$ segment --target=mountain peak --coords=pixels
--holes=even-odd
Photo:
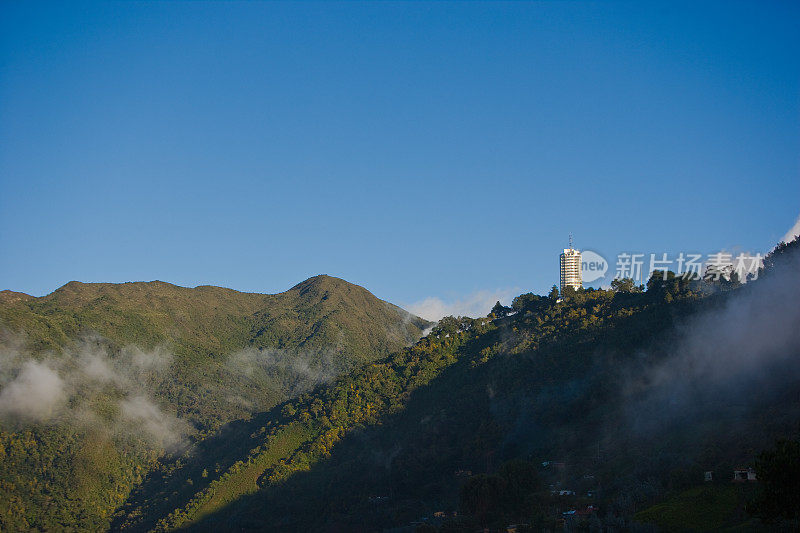
[[[347,290],[356,288],[365,291],[367,290],[362,287],[349,282],[343,279],[325,274],[321,274],[309,278],[293,286],[288,292],[293,291],[300,292],[301,295],[311,291],[317,292],[324,291],[336,291],[344,289]]]

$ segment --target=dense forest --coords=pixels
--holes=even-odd
[[[365,351],[328,379],[306,381],[280,401],[266,401],[239,417],[218,418],[219,424],[198,424],[191,409],[176,410],[174,420],[192,425],[178,444],[155,446],[129,432],[97,432],[90,424],[76,428],[44,422],[3,432],[3,492],[9,495],[0,511],[3,529],[68,527],[138,531],[183,529],[237,531],[473,531],[479,528],[528,530],[755,530],[797,526],[797,516],[785,513],[782,498],[797,493],[797,478],[781,479],[786,465],[796,464],[800,382],[800,241],[779,245],[767,258],[757,280],[688,280],[668,272],[655,272],[644,288],[622,280],[610,288],[519,295],[508,308],[498,303],[487,318],[447,317],[410,347]],[[157,401],[164,372],[141,373]],[[756,472],[759,482],[732,483],[734,470]],[[98,392],[97,404],[109,403],[107,418],[113,421],[115,404]],[[177,354],[168,369],[185,364]],[[275,373],[262,376],[264,383],[276,381]]]
[[[418,340],[429,323],[371,295],[367,290],[330,276],[317,276],[277,295],[250,294],[217,287],[184,288],[161,282],[114,284],[88,284],[73,282],[40,299],[9,291],[0,292],[0,485],[0,530],[73,528],[83,530],[107,530],[114,510],[126,500],[132,488],[188,449],[230,422],[262,412],[349,369],[394,352]]]

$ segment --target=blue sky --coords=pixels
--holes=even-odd
[[[0,287],[42,296],[70,280],[115,282],[159,279],[186,286],[213,284],[247,291],[277,292],[321,272],[363,285],[380,297],[417,309],[422,300],[457,307],[529,291],[546,292],[557,280],[558,255],[572,231],[577,245],[613,258],[619,251],[660,252],[734,250],[767,251],[791,228],[800,212],[800,4],[795,2],[707,3],[570,2],[512,3],[39,3],[0,4]]]

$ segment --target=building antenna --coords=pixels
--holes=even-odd
[[[573,249],[573,235],[570,231],[569,236],[569,248],[572,249]]]

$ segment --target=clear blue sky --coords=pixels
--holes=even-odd
[[[541,3],[106,3],[102,4],[7,2],[0,5],[0,287],[43,295],[72,279],[91,281],[163,280],[183,285],[216,284],[246,291],[279,292],[314,274],[328,273],[365,286],[381,297],[405,305],[433,296],[460,300],[479,290],[546,291],[557,279],[558,254],[573,231],[577,246],[612,256],[621,251],[767,251],[794,223],[800,211],[800,4],[796,2],[608,3],[551,2]]]

